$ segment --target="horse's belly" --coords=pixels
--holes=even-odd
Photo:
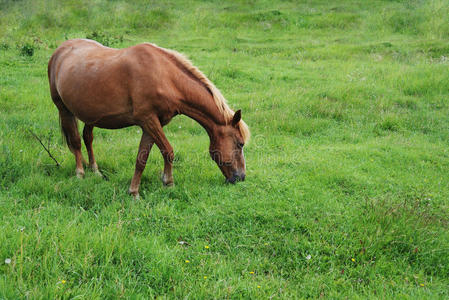
[[[69,88],[61,89],[60,93],[63,102],[68,109],[79,119],[85,123],[104,128],[121,128],[133,125],[132,116],[132,104],[129,97],[125,91],[117,86],[114,89],[110,88],[105,88],[100,84],[95,87],[95,83],[86,84],[83,82],[77,85],[76,80],[72,80],[72,86],[76,86],[76,88]]]
[[[132,118],[129,114],[119,114],[117,115],[110,115],[104,116],[92,123],[91,124],[91,125],[102,128],[109,129],[117,129],[127,127],[134,125],[135,125],[135,123]]]

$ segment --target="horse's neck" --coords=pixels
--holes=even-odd
[[[223,113],[219,111],[218,107],[216,105],[212,96],[204,87],[200,86],[196,86],[195,88],[191,88],[185,93],[184,98],[181,105],[180,104],[179,112],[190,117],[195,120],[202,125],[208,133],[211,139],[218,126],[225,124],[225,119]]]

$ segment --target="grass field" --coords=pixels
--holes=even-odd
[[[449,299],[449,2],[445,0],[413,1],[142,1],[0,0],[0,299],[109,298],[265,299],[314,298]],[[49,55],[64,39],[90,37],[112,47],[125,47],[147,41],[185,53],[219,87],[234,109],[242,108],[244,119],[252,129],[252,140],[246,147],[247,181],[229,186],[208,154],[208,134],[188,117],[177,117],[164,129],[175,150],[174,188],[163,188],[160,178],[163,162],[157,147],[152,150],[142,181],[140,200],[127,195],[141,131],[136,127],[119,130],[94,129],[94,148],[99,166],[108,181],[87,172],[84,180],[75,178],[75,160],[60,137],[57,110],[50,99],[46,71]],[[56,165],[28,130],[39,135],[62,166]]]

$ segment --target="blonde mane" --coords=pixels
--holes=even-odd
[[[178,62],[188,71],[208,88],[212,94],[215,103],[219,110],[223,115],[227,123],[231,121],[234,115],[234,111],[229,107],[226,100],[220,91],[206,76],[203,72],[202,72],[195,66],[192,63],[186,56],[176,51],[160,47],[151,43],[149,44],[163,51],[173,58]],[[246,144],[249,140],[250,136],[250,132],[248,127],[246,123],[241,119],[238,125],[240,132]]]

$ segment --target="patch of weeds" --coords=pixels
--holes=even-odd
[[[374,131],[378,134],[382,135],[382,132],[388,131],[392,132],[396,132],[400,130],[400,121],[398,117],[393,115],[389,115],[387,116],[386,116],[376,124],[375,129]]]
[[[287,16],[278,10],[270,10],[272,11],[260,12],[251,14],[244,17],[243,18],[243,19],[247,19],[249,21],[266,22],[281,23],[287,23],[288,21]]]
[[[21,56],[30,57],[34,55],[35,49],[37,49],[37,46],[32,42],[27,42],[29,41],[17,45],[17,47]]]
[[[8,44],[5,42],[1,42],[0,45],[0,50],[9,50],[10,47],[9,44]]]
[[[222,72],[221,72],[223,75],[232,79],[236,79],[245,77],[245,73],[235,68],[226,68],[225,70],[224,68]]]
[[[391,131],[397,131],[399,127],[397,120],[391,118],[387,118],[384,120],[379,124],[381,129]]]
[[[123,36],[121,35],[116,36],[112,36],[105,32],[98,31],[94,31],[86,35],[86,38],[89,39],[94,40],[106,46],[110,46],[122,43],[123,41]]]

